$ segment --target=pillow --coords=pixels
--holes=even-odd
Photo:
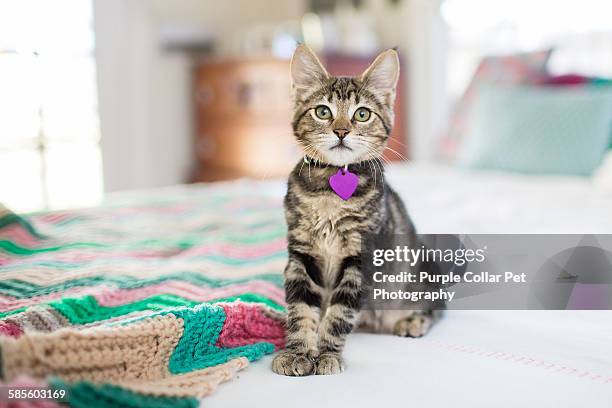
[[[466,128],[466,120],[470,116],[473,105],[481,98],[479,88],[483,85],[494,83],[511,85],[530,84],[536,82],[546,75],[546,66],[551,54],[552,49],[541,51],[503,56],[492,56],[484,57],[479,64],[461,99],[457,104],[451,117],[449,131],[441,140],[442,153],[446,156],[453,156],[458,145],[465,136]]]
[[[561,75],[554,75],[542,77],[537,83],[538,85],[563,87],[570,86],[581,86],[590,85],[599,86],[612,87],[612,78],[595,77],[591,77],[578,74],[563,74]],[[610,149],[612,149],[612,137],[611,139]]]
[[[600,77],[593,77],[577,74],[569,73],[571,74],[551,75],[546,75],[536,80],[535,84],[547,86],[570,86],[585,85],[608,86],[612,86],[612,79]]]
[[[468,124],[468,134],[460,149],[458,163],[464,167],[506,170],[536,174],[560,174],[589,176],[600,163],[609,145],[612,133],[612,89],[604,87],[579,87],[559,88],[537,87],[510,87],[490,86],[481,91],[481,97],[474,108]]]

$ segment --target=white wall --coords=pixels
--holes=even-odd
[[[157,27],[147,2],[135,0],[95,0],[94,5],[97,68],[102,150],[106,191],[146,187],[177,183],[185,180],[190,170],[191,121],[188,104],[190,99],[188,62],[184,56],[165,54],[157,48]]]
[[[192,170],[192,100],[190,60],[187,56],[162,50],[158,44],[161,24],[196,23],[211,29],[219,35],[219,51],[224,53],[231,49],[234,37],[233,27],[246,25],[251,21],[271,21],[295,18],[301,14],[301,0],[286,0],[281,2],[273,0],[254,1],[246,0],[220,1],[186,0],[94,0],[94,26],[96,37],[96,52],[102,153],[104,166],[105,188],[106,192],[135,188],[142,188],[186,182]]]
[[[449,108],[446,82],[447,72],[447,50],[448,44],[447,29],[440,16],[439,9],[440,0],[407,0],[404,20],[409,28],[408,43],[410,66],[409,112],[411,145],[411,157],[416,160],[431,160],[435,158],[435,145],[437,138],[448,126]]]

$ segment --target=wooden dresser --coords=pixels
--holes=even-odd
[[[247,60],[210,60],[199,62],[194,71],[196,136],[195,145],[196,167],[192,181],[207,181],[224,180],[242,177],[265,178],[286,177],[301,155],[290,126],[291,116],[289,61],[277,59],[251,59]],[[332,74],[356,75],[362,72],[373,59],[369,58],[335,55],[324,58],[324,63]],[[389,147],[408,157],[403,88],[400,83],[396,108],[396,121]],[[388,151],[386,157],[390,160],[398,160],[398,156]]]

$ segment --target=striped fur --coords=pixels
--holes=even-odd
[[[364,280],[361,265],[362,240],[366,234],[415,234],[415,230],[398,195],[384,182],[381,158],[392,129],[395,92],[399,70],[397,54],[392,50],[382,53],[360,77],[331,77],[321,65],[315,55],[303,44],[296,50],[291,65],[294,89],[294,104],[293,131],[305,154],[305,162],[297,164],[290,176],[285,201],[285,212],[288,228],[288,262],[284,273],[288,317],[286,349],[275,358],[272,367],[277,374],[296,376],[315,374],[334,374],[343,371],[342,353],[347,335],[358,325],[364,329],[392,333],[403,336],[418,337],[424,334],[431,324],[431,312],[399,311],[384,312],[368,310],[360,314],[363,302]],[[329,187],[328,180],[342,165],[359,177],[358,187],[350,199],[343,201]],[[366,108],[370,113],[368,121],[358,121],[355,116],[358,108]],[[316,109],[323,105],[332,112],[327,121],[318,116]],[[347,135],[343,138],[339,134],[339,129]]]

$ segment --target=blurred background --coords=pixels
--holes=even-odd
[[[0,202],[19,211],[94,205],[108,192],[202,181],[212,181],[248,177],[263,179],[284,177],[300,156],[291,134],[288,63],[296,43],[304,41],[317,51],[332,73],[358,75],[382,49],[398,46],[402,68],[395,127],[387,160],[441,161],[469,168],[484,168],[535,174],[561,174],[588,177],[600,166],[610,145],[612,109],[612,2],[604,0],[226,0],[0,0]],[[515,136],[535,133],[551,135],[536,143],[530,138],[513,154]]]

